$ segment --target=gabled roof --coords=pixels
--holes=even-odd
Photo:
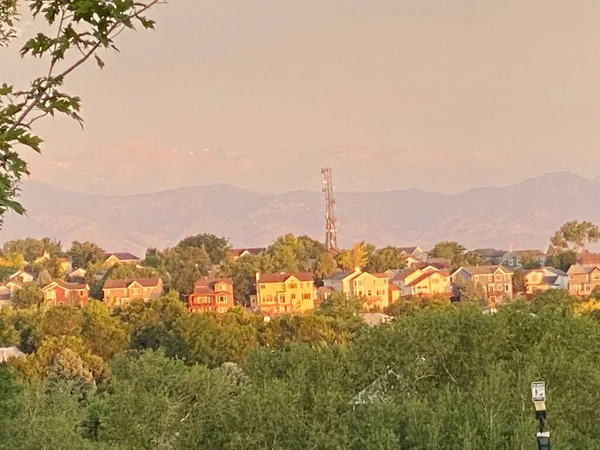
[[[338,280],[342,280],[352,275],[358,273],[354,271],[339,271],[341,272],[336,272],[333,274],[324,279],[329,281],[329,280],[333,281]]]
[[[421,250],[418,246],[415,246],[411,247],[398,247],[398,250],[402,253],[404,253],[408,255],[411,255],[419,250]]]
[[[136,283],[142,287],[146,288],[153,287],[157,287],[162,279],[155,277],[153,278],[149,278],[130,280],[108,279],[104,284],[103,289],[122,289],[129,288],[132,284]]]
[[[425,272],[414,280],[407,284],[406,286],[408,287],[412,287],[416,285],[435,274],[438,274],[445,277],[449,277],[450,275],[447,271],[443,271],[431,270],[433,271],[429,271]]]
[[[260,274],[258,281],[260,283],[272,283],[277,282],[282,283],[288,280],[292,276],[303,282],[309,282],[314,281],[313,273],[308,272],[298,272],[294,273],[282,273]]]
[[[120,261],[140,261],[140,258],[128,252],[117,252],[113,253],[106,253],[105,257],[105,261],[112,256],[119,260]]]
[[[258,247],[260,248],[233,248],[228,251],[229,255],[235,258],[240,256],[245,252],[247,252],[255,256],[267,250],[263,247]]]
[[[228,284],[231,286],[233,283],[232,279],[228,278],[211,279],[205,278],[200,279],[195,283],[194,290],[192,294],[199,295],[213,295],[218,292],[222,291],[214,288],[221,284]]]
[[[567,273],[570,274],[588,274],[595,270],[595,269],[599,269],[600,271],[600,265],[593,264],[583,265],[579,264],[575,264],[570,266]]]
[[[89,285],[82,283],[75,283],[56,281],[49,284],[42,288],[42,291],[44,291],[58,287],[65,290],[89,290]]]
[[[410,269],[405,269],[396,274],[392,280],[395,281],[402,281],[406,279],[409,275],[411,275],[419,270],[420,269],[412,268]]]
[[[500,257],[504,256],[507,252],[505,250],[501,250],[492,248],[483,248],[481,249],[475,249],[474,252],[479,253],[481,256],[489,258],[494,257]]]
[[[491,275],[500,269],[504,272],[508,274],[512,274],[513,272],[504,266],[500,265],[485,265],[483,266],[468,266],[459,268],[455,273],[461,270],[465,271],[471,275]]]

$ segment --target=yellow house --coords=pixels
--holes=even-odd
[[[358,297],[363,299],[363,308],[368,309],[385,308],[390,304],[389,275],[385,274],[362,272],[359,269],[352,272],[340,272],[335,274],[328,278],[323,280],[324,286],[332,289],[345,295]]]
[[[256,273],[256,296],[253,300],[252,306],[262,312],[270,314],[277,313],[282,313],[303,312],[313,310],[315,306],[316,289],[312,273],[286,273],[264,274]]]
[[[411,269],[400,272],[393,280],[393,283],[400,288],[402,296],[422,296],[445,295],[450,295],[452,291],[451,277],[449,272],[444,270],[440,270],[432,266],[428,266],[422,269]]]

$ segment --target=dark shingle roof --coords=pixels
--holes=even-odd
[[[118,260],[123,261],[127,261],[140,260],[140,258],[128,252],[117,252],[115,253],[106,253],[105,260],[112,256],[116,257]]]

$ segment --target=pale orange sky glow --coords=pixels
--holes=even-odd
[[[318,190],[321,165],[332,165],[337,190],[423,189],[441,192],[455,192],[479,185],[505,185],[545,172],[567,170],[588,177],[599,176],[600,106],[600,2],[593,0],[558,1],[554,0],[377,0],[285,0],[174,0],[154,11],[158,31],[120,35],[121,54],[105,54],[107,67],[101,72],[91,63],[68,82],[68,89],[84,99],[85,132],[66,120],[47,120],[38,130],[46,140],[43,157],[32,157],[33,179],[59,183],[43,170],[67,162],[75,172],[89,166],[97,170],[96,176],[124,192],[137,190],[120,179],[133,171],[148,174],[149,179],[140,190],[155,190],[189,184],[226,183],[262,191]],[[9,66],[0,68],[0,80],[21,81],[35,72],[29,63],[21,64],[16,57]],[[71,189],[88,189],[86,177],[73,174]],[[113,175],[111,162],[119,166],[120,173]]]

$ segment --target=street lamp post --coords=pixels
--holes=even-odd
[[[546,409],[545,402],[546,400],[545,381],[537,381],[531,383],[532,400],[535,407],[536,420],[538,421],[538,432],[536,433],[536,437],[538,446],[538,450],[550,450],[550,435],[549,431],[544,431],[546,418]]]

